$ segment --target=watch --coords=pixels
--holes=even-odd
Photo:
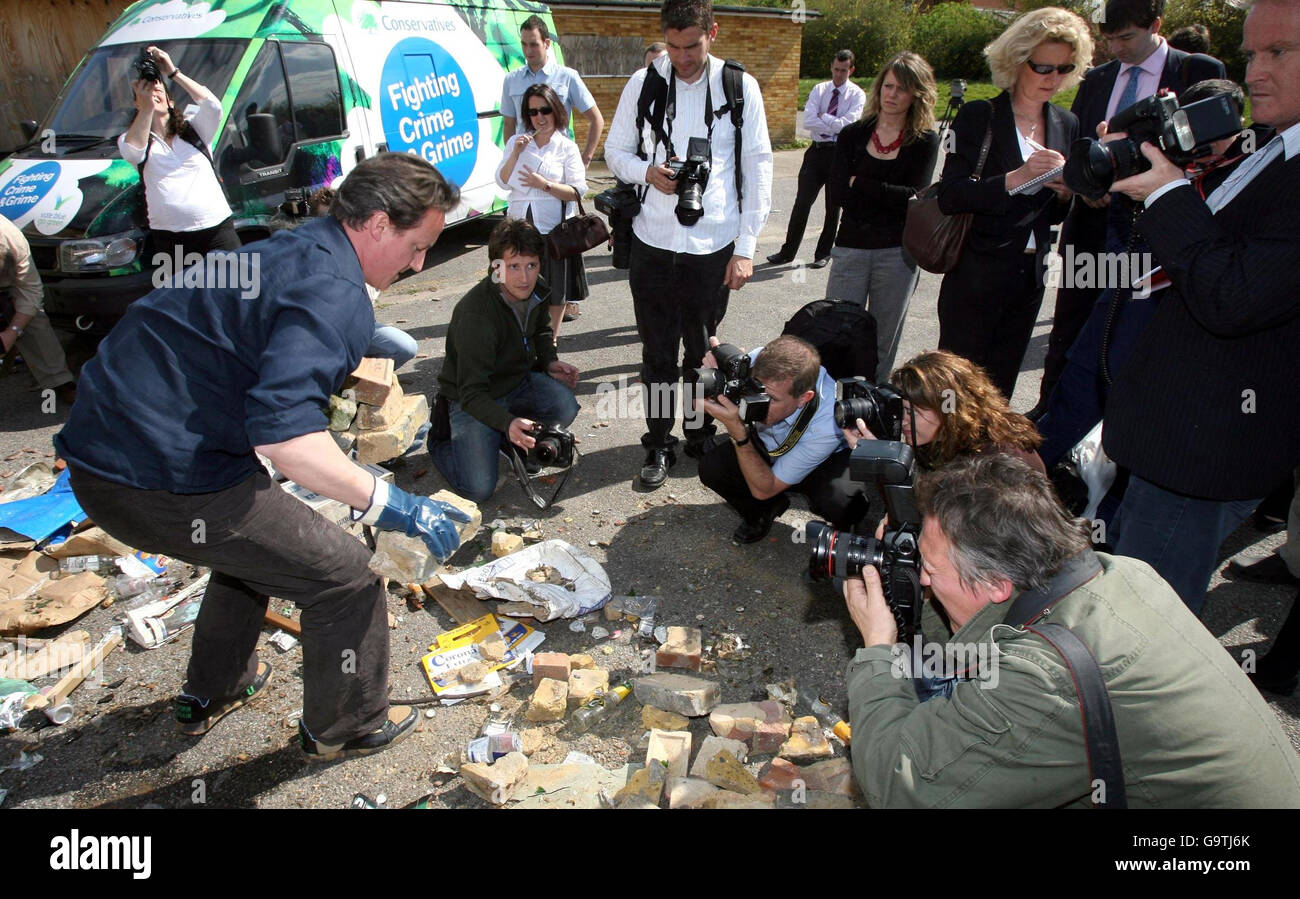
[[[736,447],[744,446],[750,442],[752,437],[751,433],[746,433],[744,439],[738,441],[734,438],[732,438],[733,444]]]
[[[167,76],[170,80],[174,80],[182,71],[178,67],[174,67],[173,72]]]

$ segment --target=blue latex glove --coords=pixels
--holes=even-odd
[[[469,523],[472,517],[452,505],[409,493],[383,481],[377,480],[370,507],[361,520],[382,530],[399,531],[409,536],[421,538],[440,562],[444,562],[460,547],[460,540],[454,522]]]

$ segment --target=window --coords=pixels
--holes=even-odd
[[[286,43],[280,45],[289,81],[298,141],[307,141],[340,136],[344,130],[341,101],[341,89],[333,49],[322,43]]]

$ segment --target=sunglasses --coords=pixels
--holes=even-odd
[[[1036,63],[1031,60],[1027,60],[1026,63],[1034,72],[1040,75],[1051,75],[1054,71],[1058,74],[1065,75],[1075,70],[1076,66],[1074,63],[1059,65],[1042,64]]]
[[[527,110],[528,114],[530,117],[541,114],[544,115],[550,115],[552,112],[552,107],[548,106],[542,106],[540,107],[532,107]]]

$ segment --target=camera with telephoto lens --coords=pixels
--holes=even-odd
[[[698,387],[703,397],[712,399],[722,394],[738,407],[740,418],[744,423],[763,423],[766,419],[770,404],[770,397],[766,394],[764,386],[751,376],[751,359],[735,345],[721,344],[711,349],[718,368],[695,368],[689,377]]]
[[[133,63],[133,67],[137,73],[138,79],[148,82],[157,82],[162,79],[162,75],[155,59],[147,48],[142,48],[139,55]]]
[[[962,79],[953,79],[950,83],[950,102],[957,105],[964,101],[964,96],[968,86],[966,80]]]
[[[895,441],[860,441],[850,456],[850,476],[854,481],[876,484],[884,496],[889,519],[881,539],[839,531],[822,521],[811,521],[806,526],[806,538],[812,548],[808,570],[813,580],[834,579],[838,589],[843,578],[860,576],[865,567],[874,567],[879,573],[885,599],[896,621],[900,642],[908,642],[918,633],[922,606],[920,536],[921,518],[913,498],[914,452],[910,445]]]
[[[677,219],[683,226],[694,226],[703,215],[702,194],[707,184],[711,168],[711,144],[708,138],[691,137],[688,144],[688,151],[686,160],[671,160],[665,163],[672,172],[671,176],[677,185],[678,202],[675,211]]]
[[[1075,192],[1093,199],[1106,195],[1115,181],[1149,170],[1152,165],[1140,150],[1141,143],[1149,142],[1158,147],[1173,164],[1184,168],[1200,157],[1210,154],[1212,142],[1236,135],[1241,129],[1241,118],[1229,94],[1214,96],[1180,107],[1175,95],[1165,89],[1158,94],[1146,98],[1115,114],[1108,122],[1108,133],[1125,132],[1125,138],[1104,143],[1090,138],[1079,138],[1072,146],[1062,174],[1066,185]]]
[[[546,467],[568,468],[573,464],[575,441],[573,433],[561,426],[538,423],[533,428],[534,445],[528,452],[528,460]]]
[[[594,203],[597,210],[608,218],[613,251],[612,268],[625,270],[629,268],[633,234],[633,221],[641,209],[641,203],[638,197],[636,188],[632,185],[620,181],[614,186],[596,195]]]
[[[889,385],[876,385],[862,377],[839,379],[836,384],[836,401],[834,411],[836,426],[842,429],[854,428],[857,419],[862,419],[871,433],[881,440],[900,440],[902,436],[902,427],[905,411],[903,395]]]

